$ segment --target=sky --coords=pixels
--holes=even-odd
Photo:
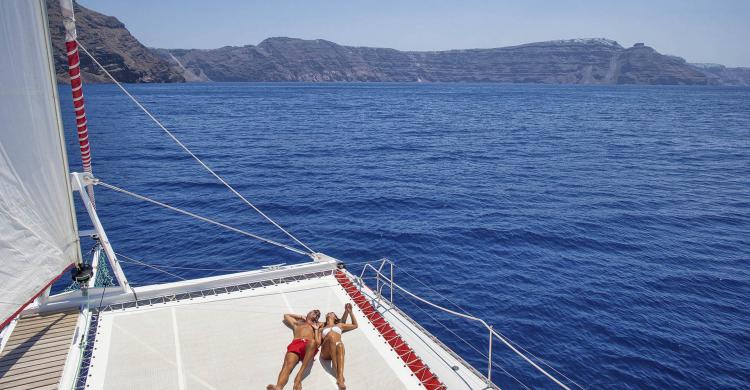
[[[134,36],[147,46],[165,48],[215,48],[228,45],[239,46],[260,43],[264,38],[281,36],[309,39],[325,39],[344,45],[386,47],[402,50],[437,50],[500,47],[549,40],[579,38],[610,38],[627,47],[637,42],[644,42],[662,53],[681,56],[691,62],[719,63],[729,66],[750,66],[750,0],[547,0],[506,1],[474,0],[452,1],[429,0],[373,1],[350,0],[306,1],[272,0],[77,0],[81,4],[98,12],[118,17]]]

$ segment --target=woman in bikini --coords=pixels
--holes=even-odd
[[[342,390],[346,389],[344,375],[344,367],[345,349],[341,337],[342,333],[358,328],[357,321],[352,312],[352,305],[347,303],[341,319],[338,318],[335,313],[331,312],[327,313],[325,319],[325,323],[322,329],[321,359],[331,360],[333,368],[336,374],[338,388]],[[345,323],[350,316],[351,318],[351,324]]]

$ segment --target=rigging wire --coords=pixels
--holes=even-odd
[[[236,272],[245,272],[248,270],[236,270],[204,268],[183,267],[162,265],[158,265],[148,264],[144,262],[140,261],[133,261],[118,259],[120,262],[130,264],[139,265],[151,268],[157,269],[162,272],[167,273],[165,269],[184,270],[201,271],[205,272],[208,271],[209,273],[203,276],[206,277],[212,276],[216,273],[221,271]]]
[[[147,267],[151,268],[158,271],[177,278],[181,280],[186,280],[186,279],[180,276],[152,265],[139,260],[134,259],[130,257],[124,255],[118,252],[115,252],[116,255],[125,259],[129,260],[129,262],[141,265]]]
[[[202,271],[225,272],[244,272],[248,271],[247,269],[225,268],[208,268],[194,267],[176,266],[159,264],[158,267],[165,269],[183,270],[196,271]],[[346,265],[349,266],[375,262],[377,260],[369,260],[371,261],[351,262],[346,262]],[[133,263],[126,260],[125,263]]]
[[[312,257],[312,255],[301,250],[279,242],[239,229],[193,213],[155,200],[132,192],[107,183],[97,179],[95,179],[94,185],[100,185],[104,187],[151,203],[171,210],[191,217],[202,221],[207,222],[231,231],[245,235],[270,244],[286,249],[295,253]]]
[[[249,270],[245,269],[241,269],[219,268],[207,268],[191,267],[177,266],[161,265],[161,264],[157,267],[165,269],[183,270],[198,271],[214,271],[218,272],[222,271],[231,272],[245,272]],[[124,261],[127,262],[129,261]]]
[[[310,253],[315,253],[312,249],[297,238],[268,216],[236,190],[217,173],[198,157],[169,130],[125,88],[107,70],[87,49],[81,42],[76,39],[77,44],[83,51],[129,98],[158,126],[179,146],[228,189],[274,226],[280,230],[297,243],[306,249]]]

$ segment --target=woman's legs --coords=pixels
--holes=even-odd
[[[335,367],[337,375],[337,384],[340,389],[345,389],[344,369],[345,353],[345,348],[343,342],[338,341],[335,345],[334,349],[335,353],[335,358],[336,362]]]
[[[331,360],[331,356],[330,339],[331,338],[327,337],[323,339],[321,346],[320,355],[321,359],[330,360]]]
[[[338,371],[338,364],[339,360],[337,354],[338,350],[334,347],[341,342],[333,339],[333,338],[328,337],[329,341],[328,346],[329,353],[332,364],[333,371],[337,373]]]
[[[345,389],[344,380],[344,370],[345,348],[340,336],[335,333],[331,333],[323,340],[321,350],[321,359],[331,360],[333,370],[337,380],[337,384],[340,389]]]

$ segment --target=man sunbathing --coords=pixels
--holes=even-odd
[[[318,330],[320,326],[319,320],[320,314],[320,310],[314,309],[308,313],[305,317],[294,314],[284,314],[283,321],[292,328],[294,338],[288,346],[284,357],[284,361],[278,377],[276,385],[269,384],[266,389],[269,390],[282,390],[287,383],[290,375],[292,371],[298,362],[302,362],[300,369],[295,378],[293,388],[295,390],[302,390],[301,383],[305,372],[311,365],[321,343],[321,336]]]

